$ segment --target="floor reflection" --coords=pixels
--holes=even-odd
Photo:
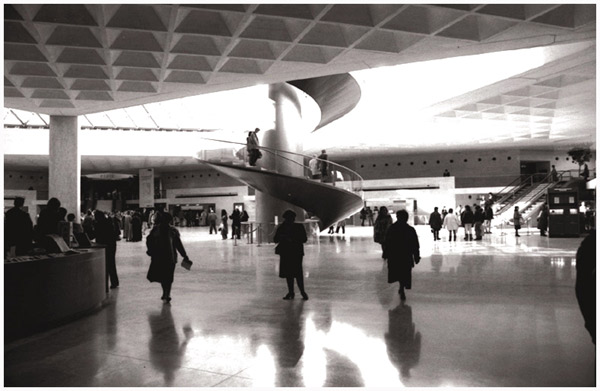
[[[180,337],[175,327],[175,323],[171,311],[171,304],[164,304],[160,313],[149,313],[148,320],[151,332],[151,337],[149,341],[149,346],[150,360],[153,367],[163,373],[165,386],[171,386],[175,378],[175,373],[180,367],[189,341],[193,334],[192,329],[188,326],[184,327],[184,340],[180,343]]]
[[[421,333],[417,331],[412,318],[412,311],[411,306],[401,303],[395,308],[388,311],[388,316],[389,320],[388,329],[384,336],[388,354],[390,360],[399,371],[403,380],[407,380],[411,376],[410,371],[412,368],[416,367],[419,362],[421,349]]]

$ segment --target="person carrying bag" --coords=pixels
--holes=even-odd
[[[181,241],[179,231],[170,225],[172,217],[169,213],[161,212],[156,219],[156,223],[146,239],[147,253],[151,258],[151,263],[147,275],[147,279],[151,282],[160,282],[163,290],[163,294],[161,298],[165,303],[170,303],[171,299],[170,294],[174,276],[175,265],[177,264],[177,252],[183,256],[182,266],[188,270],[190,269],[192,263],[188,257]]]

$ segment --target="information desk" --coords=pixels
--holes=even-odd
[[[4,269],[4,327],[6,340],[16,339],[54,326],[82,315],[94,309],[99,308],[107,296],[105,288],[105,248],[77,249],[75,253],[53,254],[17,257],[5,260]]]

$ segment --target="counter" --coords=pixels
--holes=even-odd
[[[106,299],[105,254],[104,248],[94,248],[92,249],[82,249],[67,253],[17,257],[5,260],[4,269],[4,321],[5,339],[9,340],[25,336],[54,326],[73,319],[101,306],[102,302]]]

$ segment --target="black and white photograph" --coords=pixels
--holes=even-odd
[[[137,2],[4,3],[4,94],[1,138],[4,212],[3,388],[249,388],[486,388],[597,387],[596,356],[596,3],[408,3],[187,2],[179,3]]]

